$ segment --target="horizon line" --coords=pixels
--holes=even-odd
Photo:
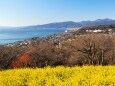
[[[99,19],[95,19],[89,20],[90,19],[86,20],[76,21],[70,21],[72,20],[68,21],[62,21],[58,22],[60,21],[56,22],[52,22],[40,24],[34,24],[28,25],[24,25],[20,26],[22,25],[18,26],[13,25],[15,26],[8,26],[6,25],[7,26],[2,26],[1,24],[0,29],[1,27],[4,28],[20,28],[33,26],[42,25],[54,23],[58,23],[69,22],[73,22],[77,23],[87,21],[91,21],[102,20],[106,19],[111,20],[115,20],[115,19],[109,18],[103,18],[101,19],[100,17]]]

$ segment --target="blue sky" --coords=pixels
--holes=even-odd
[[[31,25],[44,24],[54,22],[72,21],[78,21],[91,20],[107,18],[115,19],[115,0],[0,0],[0,26],[26,26]]]

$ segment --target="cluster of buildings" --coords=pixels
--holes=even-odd
[[[72,37],[77,37],[83,35],[85,35],[85,33],[83,34],[81,34],[82,32],[79,33],[78,29],[78,28],[74,30],[76,31],[70,31],[66,30],[65,33],[56,34],[52,35],[50,35],[46,37],[39,38],[39,37],[29,39],[17,42],[8,44],[5,46],[10,46],[21,47],[33,44],[35,44],[47,42],[53,42],[58,46],[59,46],[68,41],[71,41],[72,39]],[[93,29],[86,29],[86,31],[85,29],[86,33],[113,33],[114,32],[113,29],[104,29],[106,30],[97,29],[91,30]]]
[[[100,30],[101,29],[97,29],[93,30],[86,30],[86,32],[93,33],[97,33],[108,32],[112,32],[112,29]]]

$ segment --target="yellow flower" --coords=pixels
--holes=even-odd
[[[41,68],[37,68],[33,69],[31,68],[21,69],[17,69],[5,70],[0,72],[0,86],[26,86],[24,85],[31,86],[106,86],[104,85],[110,86],[114,86],[115,84],[115,67],[113,66],[89,66],[77,67],[79,66],[72,67],[68,67],[60,66],[54,67],[52,68],[48,66],[49,67]]]

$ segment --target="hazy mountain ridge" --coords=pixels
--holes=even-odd
[[[52,23],[41,25],[37,25],[33,27],[39,28],[37,27],[42,28],[72,28],[76,27],[74,28],[81,27],[86,27],[91,26],[104,25],[111,24],[115,24],[115,20],[110,19],[106,18],[107,19],[99,19],[92,21],[87,21],[75,22],[71,21],[63,22]]]
[[[84,27],[91,26],[104,25],[111,24],[115,24],[115,20],[109,19],[98,19],[94,21],[84,21],[80,22],[81,26]]]
[[[75,22],[71,21],[61,22],[52,23],[40,25],[34,25],[22,27],[0,27],[0,29],[4,29],[7,28],[5,29],[11,28],[16,29],[14,28],[28,29],[41,29],[45,28],[44,29],[51,28],[55,29],[53,28],[73,28],[86,27],[91,26],[104,25],[111,24],[115,24],[115,20],[106,18],[107,19],[99,19],[92,21],[89,20],[87,21]]]

